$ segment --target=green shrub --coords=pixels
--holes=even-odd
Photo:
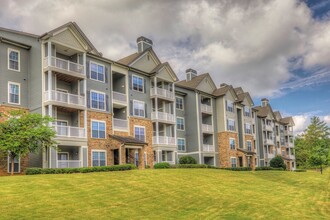
[[[284,169],[283,168],[279,168],[267,167],[256,167],[255,171],[259,171],[270,170],[279,171],[283,171]]]
[[[154,165],[154,169],[166,169],[170,168],[170,164],[166,162],[160,162],[162,163],[158,163]]]
[[[307,170],[305,169],[298,169],[294,170],[294,172],[307,172]]]
[[[224,168],[225,170],[236,171],[252,171],[252,168],[250,167],[231,167],[229,168]]]
[[[180,156],[179,163],[180,164],[197,164],[197,163],[196,159],[190,156],[182,156],[181,158]]]
[[[170,165],[170,168],[211,168],[211,166],[204,164],[178,164],[174,165]]]
[[[270,163],[270,167],[275,168],[283,168],[285,171],[286,167],[285,163],[282,157],[278,155],[277,156],[272,159],[271,159]]]
[[[26,172],[24,173],[27,175],[46,174],[61,174],[80,173],[100,172],[111,171],[120,171],[136,169],[136,166],[131,164],[126,164],[124,165],[105,166],[97,167],[92,167],[72,168],[44,168],[46,169],[40,168],[27,168]]]

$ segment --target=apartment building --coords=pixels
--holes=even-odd
[[[70,22],[42,35],[37,35],[0,28],[0,112],[5,113],[18,109],[50,116],[56,120],[51,125],[56,132],[57,146],[35,154],[31,154],[26,158],[15,158],[15,173],[21,173],[27,167],[56,168],[98,166],[133,163],[142,168],[161,162],[177,163],[179,158],[184,155],[190,155],[200,163],[223,167],[269,166],[269,161],[277,154],[282,156],[290,170],[295,168],[294,148],[292,131],[294,123],[291,117],[283,118],[279,112],[274,112],[266,99],[262,101],[262,106],[255,107],[250,95],[241,88],[234,88],[230,85],[223,84],[217,87],[208,73],[198,75],[194,69],[186,69],[186,79],[180,81],[168,62],[161,62],[153,49],[153,41],[144,37],[137,38],[137,51],[117,61],[106,58],[97,50],[76,23]],[[9,160],[5,151],[0,153],[0,176],[10,172]]]

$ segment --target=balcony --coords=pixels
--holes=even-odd
[[[174,137],[160,136],[156,137],[158,136],[153,136],[152,141],[153,144],[156,145],[170,145],[174,146],[176,145],[176,141]]]
[[[265,153],[265,158],[267,159],[271,159],[275,157],[275,154],[273,153]]]
[[[57,160],[57,168],[77,168],[81,167],[81,161],[79,160]]]
[[[76,107],[84,109],[86,105],[85,98],[86,97],[73,94],[63,92],[52,90],[51,91],[47,91],[44,93],[44,97],[46,102],[55,102],[54,104],[72,108],[73,106]]]
[[[294,144],[290,142],[286,142],[286,144],[285,142],[286,146],[291,148],[294,147]]]
[[[128,120],[118,119],[117,118],[113,118],[114,128],[116,130],[122,130],[127,131],[128,129]]]
[[[206,124],[202,124],[202,132],[205,133],[213,133],[213,125]]]
[[[122,107],[122,106],[126,106],[127,104],[127,96],[126,94],[113,91],[112,94],[113,101],[114,105],[116,104]]]
[[[84,65],[83,65],[59,58],[55,57],[51,57],[50,64],[47,56],[44,59],[44,68],[55,71],[81,78],[85,78]]]
[[[157,88],[151,88],[150,93],[151,98],[156,97],[172,101],[174,101],[175,97],[174,93],[168,90],[156,87]]]
[[[284,135],[289,136],[293,136],[293,131],[285,130],[284,133]]]
[[[215,150],[214,145],[204,144],[203,145],[203,151],[206,152],[214,152]]]
[[[201,110],[203,113],[212,114],[212,106],[204,104],[201,104]]]
[[[286,157],[292,160],[295,160],[295,155],[287,155]]]
[[[273,127],[271,125],[265,124],[264,123],[263,128],[264,130],[269,131],[273,131]]]
[[[171,114],[164,112],[152,112],[151,115],[151,119],[153,120],[157,120],[162,122],[165,123],[175,124],[176,123],[175,118],[173,114]]]
[[[53,125],[53,127],[58,137],[64,137],[81,138],[86,138],[85,132],[85,128],[76,127],[66,126],[57,125]]]
[[[267,145],[274,145],[274,140],[272,139],[264,139],[264,144]]]

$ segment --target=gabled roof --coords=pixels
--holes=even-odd
[[[248,99],[251,104],[254,105],[254,103],[249,93],[248,92],[245,92],[237,94],[238,99],[237,102],[242,102],[245,100],[243,99]]]
[[[244,93],[243,89],[240,87],[236,87],[238,88],[234,88],[235,91],[237,95]]]
[[[284,117],[286,118],[281,118],[280,121],[281,123],[286,124],[290,124],[295,125],[294,121],[292,117]]]
[[[159,64],[149,73],[156,73],[156,74],[164,68],[168,68],[169,72],[169,73],[171,76],[173,80],[173,81],[177,81],[178,79],[177,75],[175,73],[171,67],[168,62],[163,63]]]
[[[195,90],[198,86],[205,78],[209,77],[211,79],[211,83],[215,86],[213,81],[209,74],[210,73],[205,73],[203,74],[202,74],[192,78],[192,79],[188,81],[184,80],[177,82],[175,85],[179,87]]]
[[[150,47],[146,49],[142,52],[140,53],[137,52],[120,59],[116,62],[129,66],[147,53],[149,52],[150,53],[153,55],[159,64],[161,63],[158,57],[152,48],[153,47]]]
[[[95,54],[99,56],[101,56],[103,55],[99,52],[97,50],[84,33],[80,28],[75,22],[69,22],[65,24],[50,31],[45,33],[39,37],[42,39],[46,39],[53,36],[60,31],[65,28],[69,28],[72,30],[82,38],[88,46],[88,52]]]
[[[126,136],[112,135],[108,135],[112,138],[115,139],[124,144],[129,145],[145,145],[148,143],[145,143],[145,142],[133,137]]]
[[[3,31],[12,33],[22,35],[31,37],[35,38],[39,38],[41,36],[33,34],[21,31],[14,30],[1,27],[0,26],[0,31]]]
[[[276,118],[270,105],[266,105],[268,106],[258,106],[254,108],[254,109],[258,110],[257,115],[259,117],[264,118],[268,116],[268,114],[271,114],[274,118],[275,120]]]
[[[279,111],[274,111],[274,114],[276,118],[276,120],[280,122],[280,121],[282,117]]]
[[[232,85],[225,85],[223,86],[222,86],[214,91],[213,94],[213,95],[218,97],[223,96],[229,91],[230,91],[233,96],[237,101],[238,97]]]

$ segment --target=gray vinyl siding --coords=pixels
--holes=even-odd
[[[105,111],[100,110],[102,113],[103,112],[112,113],[111,88],[111,78],[110,76],[111,68],[110,64],[94,59],[87,57],[86,65],[87,85],[87,107],[92,110],[99,111],[99,110],[95,109],[91,109],[90,91],[93,90],[93,91],[105,93],[106,105]],[[92,62],[106,66],[105,67],[105,82],[97,81],[93,79],[90,78],[90,62]]]
[[[128,76],[129,94],[130,116],[133,116],[133,100],[144,102],[146,107],[145,112],[146,110],[146,118],[151,118],[151,104],[150,93],[151,85],[150,78],[134,72],[130,71],[128,72]],[[132,75],[135,75],[140,77],[143,78],[144,82],[144,91],[142,92],[136,91],[132,89]]]

